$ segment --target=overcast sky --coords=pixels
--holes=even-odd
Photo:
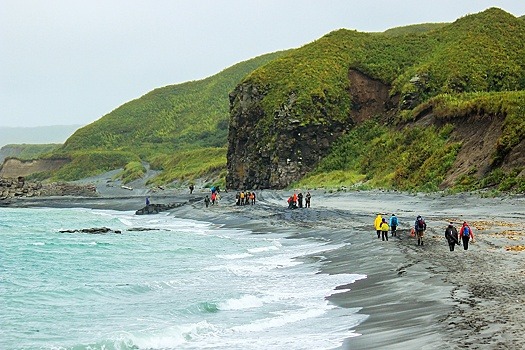
[[[0,126],[33,126],[83,124],[91,123],[126,102],[141,96],[157,87],[205,78],[241,61],[266,53],[302,46],[336,29],[345,28],[361,31],[382,31],[393,27],[426,22],[451,22],[465,15],[479,12],[491,7],[499,7],[516,16],[525,15],[525,0],[488,1],[482,0],[331,0],[327,1],[311,0],[91,0],[0,0]]]

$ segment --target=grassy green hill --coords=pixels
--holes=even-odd
[[[229,108],[229,93],[238,82],[248,73],[283,54],[283,51],[257,57],[230,67],[217,74],[206,79],[158,88],[139,98],[124,104],[95,122],[76,131],[52,157],[68,157],[72,159],[71,163],[52,175],[54,179],[73,180],[121,167],[126,167],[123,177],[127,182],[143,175],[145,169],[140,163],[149,162],[163,172],[157,180],[165,183],[177,179],[188,179],[207,171],[225,171]],[[184,162],[195,157],[199,158],[202,165],[197,169]],[[171,165],[173,157],[182,154],[186,155],[175,167]]]
[[[497,8],[492,8],[478,14],[465,16],[452,23],[420,32],[408,29],[406,35],[397,30],[386,35],[343,30],[335,31],[252,72],[242,83],[247,86],[254,86],[265,95],[260,104],[263,111],[252,132],[262,136],[254,143],[270,144],[276,135],[288,132],[290,123],[287,117],[278,119],[273,112],[283,105],[288,105],[289,112],[302,128],[351,122],[353,101],[349,93],[351,83],[348,78],[348,69],[355,69],[392,87],[389,93],[397,103],[395,116],[387,130],[408,137],[409,132],[404,130],[426,109],[439,107],[444,121],[455,115],[467,116],[471,112],[487,118],[501,114],[505,119],[502,123],[503,133],[497,141],[498,145],[494,154],[487,155],[491,160],[491,166],[497,167],[505,156],[524,139],[523,92],[525,85],[525,22]],[[351,147],[345,153],[335,146],[331,158],[338,158],[339,167],[327,166],[324,159],[317,170],[319,176],[327,169],[353,171],[356,179],[366,179],[370,184],[409,189],[431,180],[428,189],[436,189],[438,180],[444,178],[455,160],[458,146],[446,137],[452,132],[435,129],[431,134],[440,135],[431,148],[418,141],[403,153],[403,159],[418,159],[417,152],[431,156],[446,148],[427,168],[421,163],[404,163],[404,169],[420,169],[418,177],[409,178],[387,166],[381,174],[373,169],[381,168],[385,153],[368,149],[366,156]],[[401,142],[395,136],[382,129],[387,118],[383,114],[381,122],[367,131],[385,135],[377,147],[382,147],[390,142]],[[360,156],[370,159],[358,164],[355,160]],[[352,143],[370,141],[370,137]],[[290,106],[290,95],[295,98]],[[384,156],[373,157],[374,152]]]
[[[450,24],[451,23],[425,23],[421,24],[417,24],[399,27],[391,28],[383,32],[383,34],[393,36],[404,35],[408,34],[421,33],[441,28]]]

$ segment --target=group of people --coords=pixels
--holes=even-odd
[[[206,208],[208,208],[210,204],[213,205],[217,204],[220,199],[220,190],[218,186],[216,187],[211,187],[211,194],[210,198],[208,195],[205,196],[204,201]]]
[[[461,239],[464,250],[468,250],[468,245],[470,240],[474,241],[474,237],[473,232],[471,228],[468,223],[464,221],[458,233],[457,229],[451,221],[448,226],[445,230],[445,237],[449,245],[450,251],[454,251],[455,245],[460,245],[459,239]]]
[[[386,218],[382,217],[381,213],[378,213],[374,221],[374,226],[376,230],[378,240],[380,237],[384,241],[388,241],[388,233],[390,229],[392,236],[397,236],[397,228],[399,224],[398,217],[393,213],[390,218],[388,224]]]
[[[256,200],[256,196],[255,192],[251,191],[241,191],[236,194],[236,205],[244,206],[245,205],[254,205]]]
[[[465,220],[460,228],[459,232],[451,221],[445,231],[445,237],[449,245],[450,251],[454,251],[454,247],[461,244],[460,241],[461,240],[464,250],[468,250],[469,241],[474,240],[473,230]],[[391,214],[388,224],[386,219],[382,217],[381,213],[378,213],[374,221],[374,225],[378,239],[380,238],[384,241],[388,241],[388,232],[391,231],[391,236],[397,236],[397,228],[399,225],[399,221],[395,214]],[[418,215],[411,230],[411,235],[417,237],[417,246],[423,246],[424,244],[423,240],[424,234],[427,228],[427,224],[421,215]]]
[[[295,193],[289,197],[287,201],[289,210],[290,209],[303,208],[303,198],[304,200],[304,207],[306,208],[310,208],[311,200],[311,194],[308,190],[306,194],[306,195],[303,196],[302,192],[297,193],[299,194]]]

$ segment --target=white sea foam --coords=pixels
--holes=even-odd
[[[311,318],[319,317],[320,315],[324,314],[326,310],[318,308],[319,309],[302,309],[289,311],[285,311],[276,313],[275,317],[267,318],[258,320],[253,322],[249,324],[233,327],[234,331],[251,332],[255,332],[264,331],[273,328],[283,327],[287,324],[297,322]]]
[[[246,253],[240,253],[238,254],[216,255],[217,258],[228,260],[242,259],[253,256],[252,254]]]
[[[253,295],[244,295],[239,298],[234,299],[230,299],[224,302],[218,304],[218,308],[221,310],[240,310],[260,307],[263,305],[263,301],[259,298]]]
[[[249,249],[248,248],[248,252],[252,253],[256,253],[265,252],[273,250],[279,250],[279,247],[273,246],[268,246],[264,247],[260,247]]]

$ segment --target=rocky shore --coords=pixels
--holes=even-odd
[[[78,185],[64,182],[56,183],[48,183],[44,184],[37,182],[26,181],[23,176],[16,178],[0,178],[0,201],[18,197],[37,197],[60,196],[86,196],[91,197],[97,195],[95,186],[87,184],[88,185]]]

